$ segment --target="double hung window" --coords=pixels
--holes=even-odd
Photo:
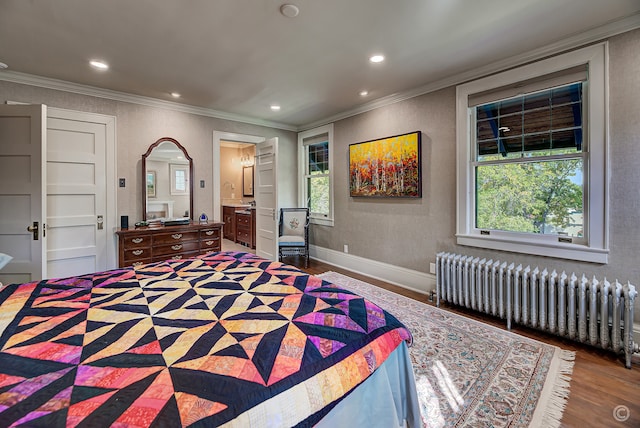
[[[458,244],[597,262],[606,262],[606,100],[605,45],[598,45],[466,84],[458,87],[457,127],[458,131]]]
[[[552,234],[571,237],[573,243],[584,239],[584,179],[582,142],[583,82],[578,82],[476,106],[474,107],[476,125],[474,166],[475,170],[476,228],[483,230],[500,230],[538,234]]]
[[[300,176],[299,197],[301,206],[310,207],[310,222],[325,225],[333,225],[333,213],[332,164],[332,157],[331,146],[333,135],[333,125],[328,125],[300,133],[298,138],[300,158],[299,166]]]

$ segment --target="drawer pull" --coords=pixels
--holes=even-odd
[[[171,235],[173,239],[181,239],[183,235],[178,233],[179,234],[173,234]]]
[[[134,267],[136,267],[145,264],[142,262],[135,262],[131,265]]]
[[[133,255],[138,256],[142,254],[143,254],[144,250],[134,250],[132,251]]]
[[[137,244],[141,243],[142,241],[143,243],[144,238],[140,238],[142,237],[138,238],[132,238],[132,243]]]
[[[182,249],[182,245],[180,244],[178,245],[173,245],[171,248],[176,251]]]
[[[181,255],[177,255],[172,258],[178,260],[179,260],[183,258],[183,256]]]
[[[209,230],[204,233],[208,236],[210,236],[214,234],[214,231],[213,230]]]
[[[213,245],[215,241],[213,240],[209,240],[211,241],[207,241],[205,242],[207,246],[211,246]]]

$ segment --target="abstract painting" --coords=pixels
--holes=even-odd
[[[422,197],[421,174],[421,131],[358,143],[349,145],[349,169],[350,197],[385,197],[418,198]]]

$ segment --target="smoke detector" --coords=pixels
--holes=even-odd
[[[298,16],[299,12],[299,8],[296,6],[292,4],[283,4],[280,8],[280,13],[286,17],[291,18]]]

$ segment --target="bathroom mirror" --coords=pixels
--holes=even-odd
[[[254,196],[254,192],[253,188],[254,182],[254,166],[244,166],[243,169],[243,196]]]
[[[162,221],[187,218],[193,220],[193,162],[184,147],[173,138],[164,137],[153,143],[142,157],[143,189],[143,221]]]

